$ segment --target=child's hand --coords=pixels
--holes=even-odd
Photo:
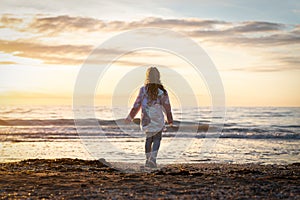
[[[167,127],[165,125],[163,128],[163,132],[167,132]]]

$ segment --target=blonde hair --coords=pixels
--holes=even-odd
[[[152,83],[157,84],[161,84],[160,77],[160,73],[156,67],[149,67],[146,72],[145,85],[148,84]]]
[[[146,72],[145,86],[146,88],[147,93],[151,101],[154,100],[156,100],[158,96],[158,89],[161,89],[165,94],[166,92],[166,91],[161,83],[160,78],[160,74],[159,70],[155,67],[149,67]]]

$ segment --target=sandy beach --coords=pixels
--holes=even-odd
[[[147,172],[131,173],[126,173],[109,167],[98,161],[90,161],[75,159],[58,159],[48,160],[32,159],[19,162],[5,163],[0,163],[0,184],[1,182],[0,195],[1,199],[102,199],[217,199],[300,199],[300,163],[296,163],[288,165],[267,165],[245,164],[218,164],[212,163],[190,164],[176,164],[163,166],[159,169]]]

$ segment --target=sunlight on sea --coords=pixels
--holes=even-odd
[[[83,126],[84,134],[78,135],[73,119],[73,112],[71,107],[61,106],[54,107],[48,106],[21,106],[17,107],[2,107],[0,113],[0,162],[16,161],[31,158],[68,158],[93,159],[105,158],[109,161],[144,163],[144,147],[145,137],[136,124],[134,135],[129,135],[114,123],[111,111],[108,107],[96,107],[96,115],[100,123],[105,124],[101,131],[96,127]],[[227,114],[221,138],[206,138],[206,132],[195,133],[189,132],[168,132],[164,133],[157,161],[161,164],[187,162],[205,162],[238,163],[281,164],[300,162],[300,108],[248,108],[227,108]],[[211,112],[208,107],[202,108],[191,108],[185,110],[173,109],[174,117],[177,123],[184,124],[197,121],[201,124],[209,124],[211,117]],[[119,112],[119,116],[126,116],[128,109]]]

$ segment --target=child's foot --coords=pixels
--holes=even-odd
[[[148,166],[151,168],[157,168],[157,164],[153,161],[148,161]]]
[[[157,168],[157,164],[153,161],[149,160],[146,160],[145,167],[153,168]]]
[[[150,167],[149,160],[146,160],[145,165],[145,167]]]

